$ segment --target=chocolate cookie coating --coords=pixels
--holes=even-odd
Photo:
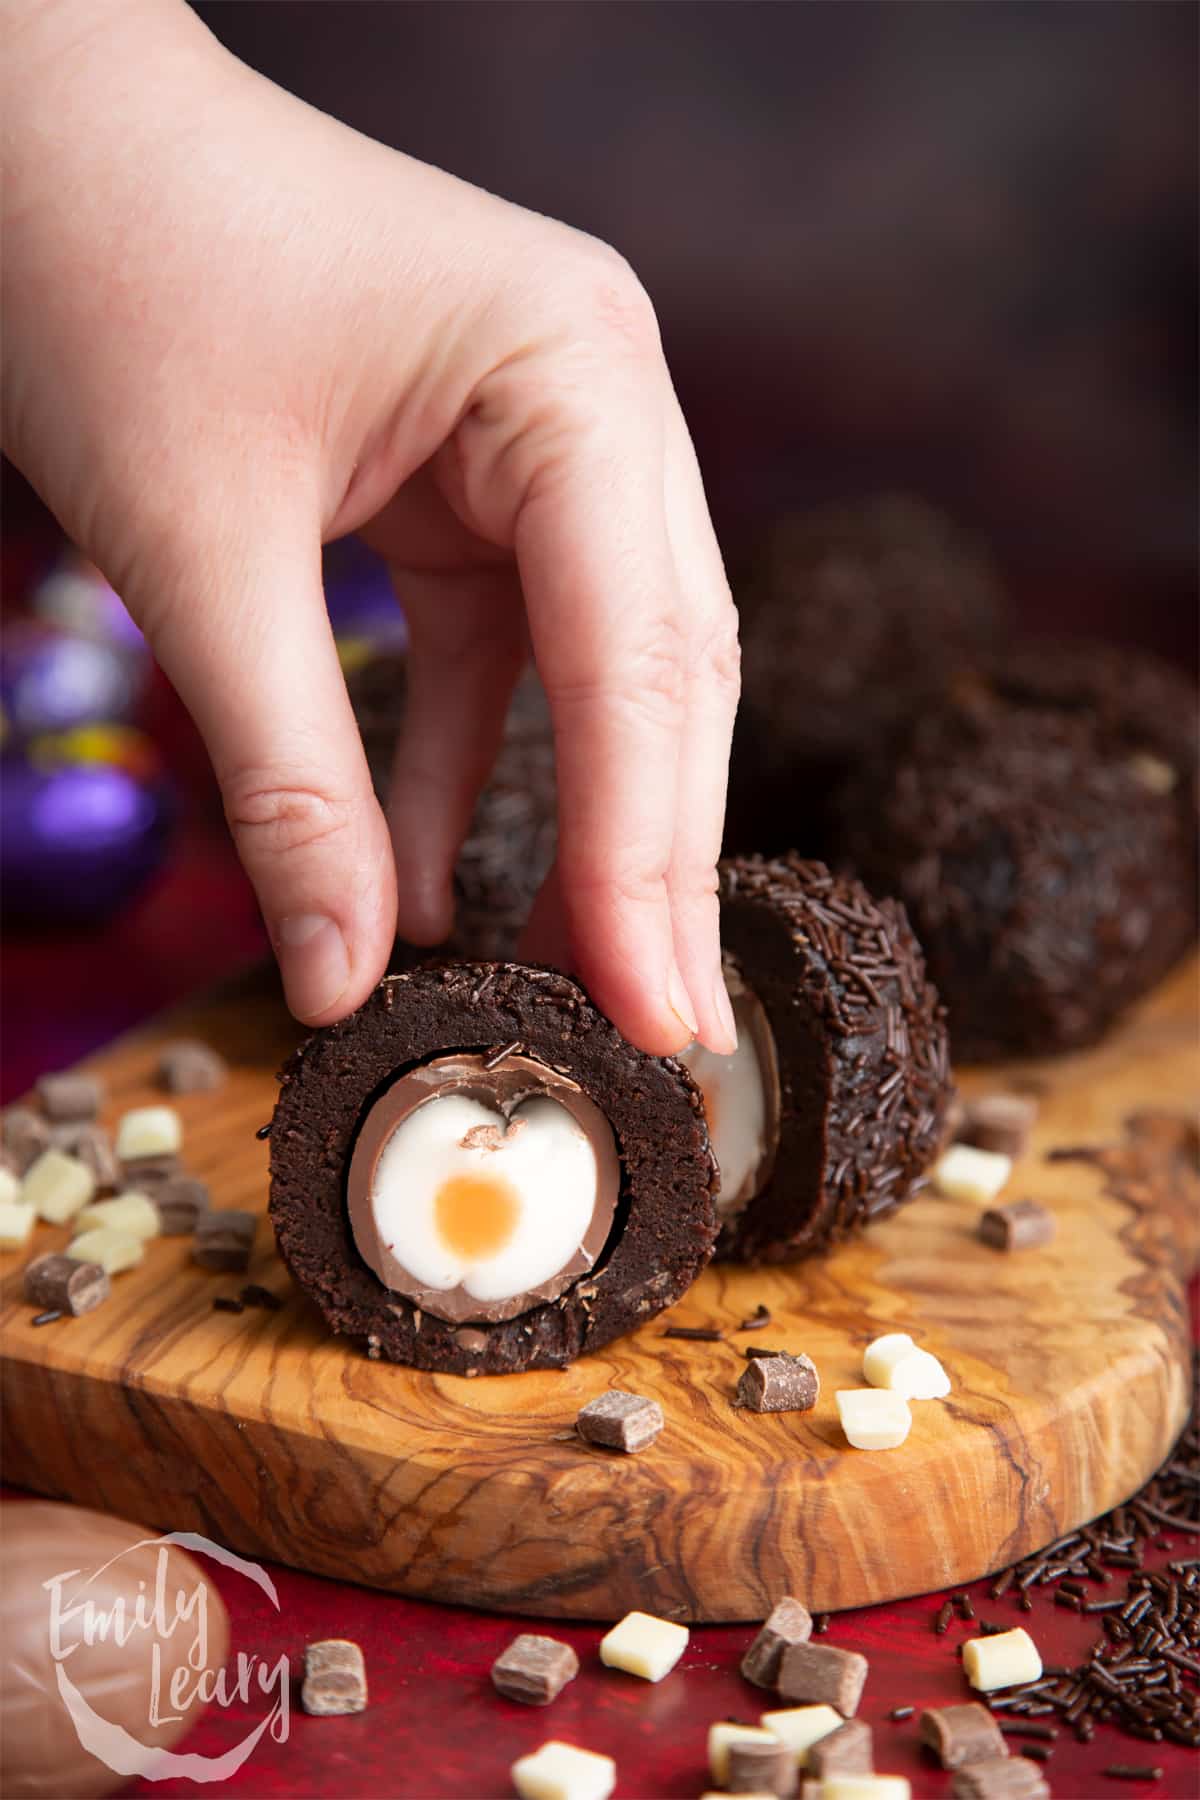
[[[850,783],[844,798],[846,858],[870,886],[897,894],[907,908],[948,1011],[955,1059],[984,1061],[1077,1048],[1096,1041],[1125,1007],[1155,984],[1181,955],[1195,934],[1194,803],[1183,777],[1164,791],[1148,778],[1129,726],[1085,709],[1054,710],[1000,697],[985,685],[922,717]]]
[[[772,1172],[765,1188],[723,1226],[717,1253],[723,1258],[764,1262],[786,1261],[823,1248],[911,1197],[940,1146],[951,1089],[944,1011],[925,974],[923,956],[899,904],[874,901],[858,882],[836,877],[825,865],[790,856],[781,859],[735,858],[721,864],[721,942],[762,1005],[774,1035],[780,1083],[779,1134]]]
[[[737,594],[741,622],[743,695],[734,744],[726,841],[733,851],[801,850],[806,855],[828,855],[834,836],[828,798],[863,755],[929,694],[937,693],[996,644],[1004,611],[999,580],[981,547],[936,510],[916,500],[888,496],[866,504],[838,506],[779,521]]]
[[[332,1330],[362,1339],[369,1353],[425,1369],[467,1374],[562,1366],[658,1313],[681,1295],[710,1258],[716,1234],[715,1170],[698,1089],[680,1064],[642,1054],[627,1043],[571,979],[547,969],[504,963],[434,963],[385,978],[355,1015],[310,1037],[285,1066],[271,1132],[271,1214],[282,1254],[297,1282],[314,1298]],[[452,1051],[487,1052],[512,1044],[577,1084],[609,1121],[620,1154],[621,1182],[614,1228],[597,1265],[553,1301],[537,1303],[513,1319],[458,1327],[429,1315],[381,1282],[357,1253],[350,1230],[346,1197],[346,1172],[361,1121],[382,1091],[411,1067]]]
[[[455,870],[456,919],[446,952],[483,960],[511,957],[538,891],[553,861],[557,841],[554,745],[548,705],[537,679],[530,673],[517,684],[495,765],[478,800]],[[405,657],[391,652],[363,666],[350,677],[348,687],[377,793],[385,797],[406,698]],[[397,967],[407,959],[402,948]]]

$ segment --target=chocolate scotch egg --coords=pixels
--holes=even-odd
[[[823,1248],[911,1197],[939,1149],[951,1092],[944,1014],[901,906],[873,900],[858,882],[837,877],[824,865],[791,856],[779,859],[736,858],[720,865],[721,927],[727,982],[739,1034],[738,1050],[727,1058],[693,1046],[683,1056],[701,1088],[718,1165],[719,1257],[764,1262],[790,1260]]]
[[[742,702],[735,731],[726,838],[732,851],[799,849],[806,854],[827,855],[837,833],[829,802],[838,784],[893,725],[992,649],[1000,633],[1004,603],[999,579],[983,548],[939,511],[916,499],[888,495],[867,503],[839,505],[781,518],[769,532],[753,566],[736,586],[742,638]]]
[[[387,977],[355,1015],[310,1037],[285,1066],[271,1132],[271,1213],[282,1256],[334,1331],[362,1339],[369,1354],[425,1369],[470,1374],[560,1366],[632,1328],[678,1299],[707,1262],[716,1239],[715,1172],[699,1089],[680,1063],[643,1054],[627,1043],[572,980],[548,969],[504,963],[439,963]]]
[[[1167,714],[1155,735],[1106,706],[1055,705],[1028,684],[1020,693],[979,686],[919,718],[848,785],[844,805],[846,858],[869,884],[900,895],[918,933],[949,1015],[955,1057],[968,1062],[1058,1052],[1093,1044],[1125,1008],[1162,978],[1193,940],[1196,923],[1194,778],[1173,739],[1182,738],[1191,706]]]

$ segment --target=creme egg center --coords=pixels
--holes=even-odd
[[[450,1176],[437,1189],[434,1204],[435,1225],[443,1243],[452,1255],[468,1262],[494,1256],[510,1242],[516,1232],[521,1212],[520,1196],[510,1181],[500,1175],[469,1172]]]
[[[773,1037],[763,1007],[727,962],[726,980],[738,1033],[738,1048],[730,1055],[717,1054],[694,1042],[679,1055],[701,1089],[709,1135],[721,1174],[716,1208],[723,1219],[739,1212],[758,1192],[763,1170],[778,1130],[778,1078]]]

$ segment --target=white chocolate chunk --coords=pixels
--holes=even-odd
[[[809,1748],[842,1726],[845,1722],[840,1714],[829,1704],[814,1704],[765,1712],[760,1717],[760,1724],[788,1746],[795,1754],[798,1767],[805,1767]]]
[[[912,1417],[908,1403],[902,1394],[886,1389],[867,1388],[837,1391],[836,1401],[843,1430],[849,1443],[855,1448],[867,1450],[884,1450],[898,1447],[904,1443],[911,1429]]]
[[[719,1167],[718,1215],[728,1218],[741,1211],[756,1192],[757,1180],[766,1153],[768,1134],[777,1132],[779,1082],[773,1036],[760,1002],[744,985],[735,969],[726,963],[726,981],[738,1034],[737,1049],[730,1055],[717,1054],[694,1042],[678,1055],[702,1090],[710,1138]]]
[[[34,1208],[18,1200],[0,1199],[0,1248],[20,1248],[28,1242],[37,1216]]]
[[[488,1303],[525,1294],[553,1278],[579,1249],[595,1210],[598,1178],[596,1153],[584,1130],[565,1107],[545,1095],[526,1099],[509,1118],[474,1099],[452,1092],[418,1107],[394,1130],[376,1164],[371,1200],[378,1240],[417,1282],[444,1291],[461,1284],[473,1297]],[[480,1203],[472,1215],[471,1233],[456,1231],[444,1198],[467,1183]]]
[[[90,1168],[82,1162],[58,1149],[50,1148],[42,1153],[29,1168],[22,1183],[21,1198],[24,1204],[32,1206],[44,1221],[54,1224],[63,1224],[73,1217],[94,1196],[95,1178]]]
[[[731,1744],[752,1741],[775,1743],[780,1741],[776,1735],[768,1729],[737,1724],[727,1721],[719,1721],[710,1726],[708,1736],[708,1751],[709,1767],[712,1778],[718,1787],[724,1787],[728,1779],[729,1767],[729,1749]]]
[[[7,1203],[18,1203],[22,1184],[20,1179],[12,1170],[0,1166],[0,1202]]]
[[[969,1640],[963,1645],[962,1660],[964,1671],[970,1684],[979,1691],[987,1692],[1040,1679],[1043,1667],[1041,1657],[1033,1640],[1024,1628],[1018,1627],[1007,1632]]]
[[[1160,796],[1172,792],[1179,782],[1176,770],[1160,758],[1147,751],[1136,751],[1129,757],[1129,768],[1138,781],[1150,792]]]
[[[962,1200],[982,1206],[988,1206],[1007,1184],[1013,1167],[1012,1158],[997,1152],[984,1150],[965,1144],[953,1144],[942,1154],[931,1170],[931,1179],[937,1190],[945,1197]]]
[[[68,1245],[65,1254],[73,1260],[98,1263],[110,1276],[141,1263],[144,1257],[144,1241],[106,1226],[97,1226],[76,1238]]]
[[[895,1391],[906,1398],[921,1400],[943,1398],[950,1392],[951,1384],[940,1361],[929,1352],[917,1347],[907,1334],[888,1334],[869,1345],[864,1353],[863,1366],[864,1377],[873,1387]]]
[[[511,1767],[511,1779],[521,1800],[608,1800],[616,1784],[616,1764],[612,1758],[578,1748],[561,1741],[551,1740],[542,1745],[536,1752],[518,1759]]]
[[[638,1611],[631,1611],[607,1633],[600,1643],[600,1658],[607,1666],[614,1667],[652,1682],[659,1682],[676,1666],[688,1642],[689,1635],[687,1627]]]
[[[911,1800],[911,1785],[907,1778],[899,1776],[856,1774],[839,1774],[825,1777],[818,1786],[819,1800]]]
[[[891,1372],[897,1362],[915,1348],[913,1339],[907,1333],[889,1333],[876,1338],[866,1347],[863,1357],[863,1375],[868,1384],[875,1387],[886,1388],[891,1386]]]
[[[161,1219],[157,1208],[147,1196],[135,1191],[126,1191],[110,1199],[92,1202],[79,1213],[77,1223],[79,1230],[103,1226],[143,1240],[160,1235]]]
[[[941,1362],[931,1352],[917,1347],[907,1356],[899,1360],[892,1372],[891,1389],[911,1400],[931,1400],[944,1398],[951,1392],[951,1382]]]
[[[117,1157],[123,1162],[141,1158],[173,1155],[180,1151],[183,1139],[182,1121],[176,1109],[163,1105],[156,1105],[131,1110],[123,1115],[118,1126],[115,1147]]]

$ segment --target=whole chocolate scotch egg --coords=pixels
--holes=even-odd
[[[1184,680],[1127,652],[1057,650],[1015,657],[980,675],[909,726],[848,785],[844,797],[846,859],[869,884],[899,895],[913,920],[949,1014],[955,1058],[981,1061],[1079,1048],[1097,1040],[1125,1007],[1159,981],[1192,941],[1196,926],[1195,697]]]
[[[560,1366],[637,1325],[678,1299],[709,1259],[717,1233],[716,1172],[698,1087],[680,1063],[643,1054],[627,1043],[572,980],[549,969],[505,963],[440,963],[387,977],[355,1015],[310,1037],[285,1066],[271,1132],[271,1214],[284,1260],[335,1331],[362,1339],[369,1354],[431,1370],[476,1374]]]
[[[760,1262],[784,1261],[821,1249],[911,1197],[940,1147],[951,1092],[944,1012],[925,974],[922,954],[899,904],[874,901],[859,883],[837,877],[823,864],[791,856],[779,859],[736,858],[720,865],[721,927],[728,986],[739,1031],[739,1049],[729,1057],[692,1047],[683,1056],[701,1087],[721,1178],[716,1204],[722,1225],[718,1256]]]

